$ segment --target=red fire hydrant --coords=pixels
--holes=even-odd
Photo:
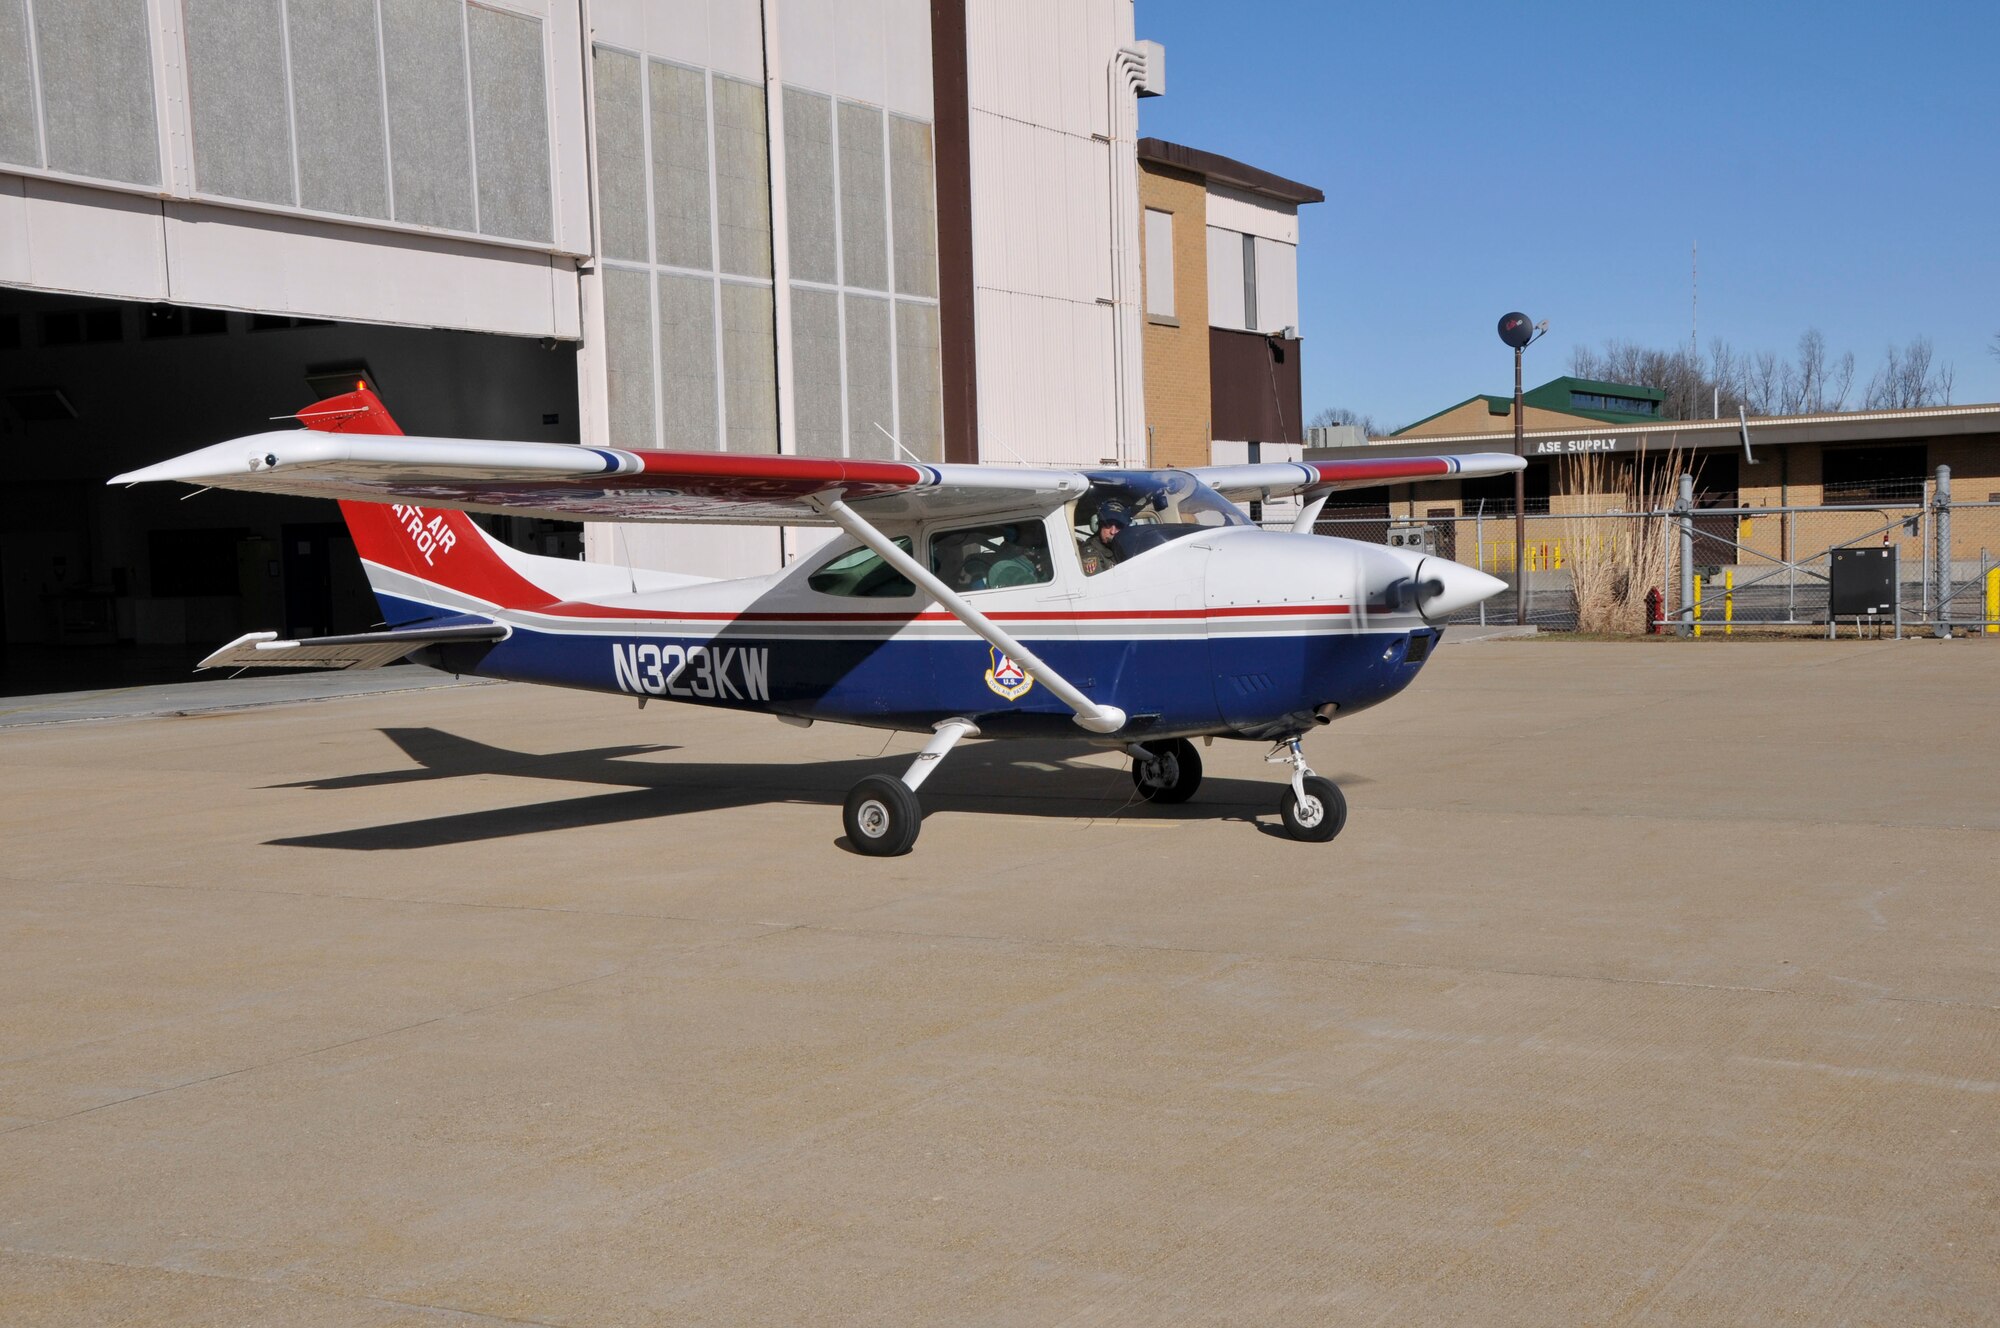
[[[1656,587],[1649,590],[1645,599],[1647,618],[1647,634],[1658,634],[1661,630],[1661,625],[1664,603],[1664,598],[1660,589]]]

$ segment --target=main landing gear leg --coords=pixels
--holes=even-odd
[[[1266,758],[1267,763],[1291,765],[1293,772],[1290,786],[1281,801],[1281,814],[1286,831],[1292,838],[1306,842],[1326,842],[1337,836],[1344,826],[1347,813],[1344,797],[1333,782],[1314,773],[1305,761],[1300,740],[1297,736],[1278,744]]]
[[[923,814],[915,792],[963,737],[978,735],[979,729],[968,719],[952,719],[935,726],[934,735],[900,779],[878,775],[866,777],[855,785],[845,800],[843,821],[850,844],[858,851],[869,856],[894,856],[907,852],[918,837]]]

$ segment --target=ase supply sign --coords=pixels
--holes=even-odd
[[[1578,454],[1596,452],[1613,452],[1634,449],[1621,445],[1622,440],[1614,436],[1562,439],[1536,440],[1532,447],[1531,455]]]

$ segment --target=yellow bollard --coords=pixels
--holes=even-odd
[[[2000,634],[2000,565],[1987,572],[1985,591],[1985,614],[1986,622],[1985,631],[1989,634]]]
[[[1725,636],[1733,636],[1733,569],[1726,569],[1725,574],[1725,594],[1724,599],[1725,621]]]
[[[1693,579],[1693,603],[1692,607],[1693,627],[1693,636],[1697,638],[1701,637],[1703,633],[1702,620],[1702,612],[1703,578],[1697,574]]]
[[[1554,564],[1555,570],[1562,571],[1564,562],[1562,546],[1559,541],[1555,546],[1554,553]]]

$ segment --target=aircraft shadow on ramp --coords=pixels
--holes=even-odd
[[[542,754],[510,751],[428,727],[381,730],[416,766],[268,787],[334,791],[496,775],[615,787],[622,791],[416,819],[267,841],[271,846],[363,850],[422,849],[775,803],[840,807],[853,784],[868,774],[900,775],[910,763],[909,753],[839,761],[775,764],[648,761],[629,758],[678,750],[670,745],[645,744]],[[925,784],[920,794],[926,813],[992,813],[1068,819],[1117,818],[1151,821],[1252,821],[1274,817],[1284,781],[1277,767],[1268,781],[1208,775],[1190,803],[1160,807],[1136,801],[1127,769],[1101,760],[1085,763],[1074,743],[1018,741],[965,743]],[[1366,782],[1354,776],[1335,776],[1342,783]]]

